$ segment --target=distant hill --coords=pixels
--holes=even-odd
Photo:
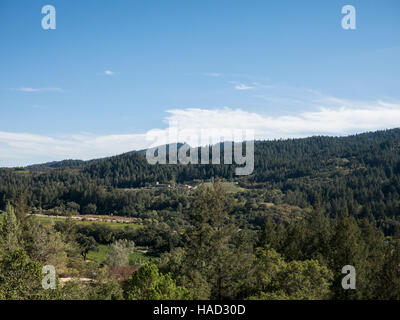
[[[257,182],[283,181],[289,179],[311,176],[317,173],[319,176],[353,172],[361,168],[374,166],[378,163],[382,164],[390,159],[394,162],[399,161],[400,128],[343,137],[334,137],[318,136],[301,139],[292,139],[255,142],[255,169],[251,176],[237,177],[234,170],[236,165],[223,165],[223,144],[221,144],[221,165],[180,165],[149,165],[145,156],[146,150],[133,151],[111,157],[86,161],[78,160],[67,160],[29,166],[23,169],[35,173],[59,170],[66,170],[74,168],[91,179],[99,180],[107,185],[123,188],[138,187],[157,181],[164,183],[173,180],[182,183],[196,179],[209,179],[215,177],[221,177],[227,179],[236,179]],[[396,170],[397,163],[390,163],[395,167],[391,168]],[[178,144],[179,149],[183,144]]]
[[[27,166],[26,169],[33,171],[44,171],[48,170],[55,169],[70,167],[78,167],[82,166],[87,162],[80,160],[74,160],[70,159],[72,160],[55,161],[41,164]]]
[[[105,160],[109,159],[111,157],[104,157],[106,158],[101,158],[84,161],[84,160],[73,159],[69,159],[60,161],[55,161],[39,164],[29,165],[20,169],[26,169],[32,171],[48,171],[48,170],[64,168],[79,167],[98,161]],[[136,150],[124,153],[119,156],[138,154],[145,156],[148,149],[143,149],[141,150]],[[184,144],[182,143],[178,143],[177,146],[178,150]],[[166,149],[168,153],[169,149],[167,144]]]

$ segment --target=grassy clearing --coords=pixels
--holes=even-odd
[[[87,258],[91,260],[95,261],[100,264],[104,262],[107,257],[109,249],[109,245],[99,245],[97,250],[92,250],[88,252]],[[129,256],[129,264],[133,266],[145,263],[151,260],[151,256],[150,258],[146,253],[136,250]]]
[[[87,257],[89,260],[93,260],[100,264],[103,263],[107,256],[109,250],[109,246],[107,245],[99,245],[98,248],[98,250],[93,250],[89,251]]]

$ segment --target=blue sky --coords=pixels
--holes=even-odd
[[[67,158],[94,158],[144,147],[144,134],[153,128],[166,129],[168,117],[190,127],[206,128],[211,118],[214,125],[255,129],[258,137],[263,139],[321,134],[337,135],[400,126],[400,2],[396,0],[329,1],[261,0],[190,0],[137,1],[109,0],[83,1],[49,0],[1,0],[0,5],[0,166],[13,166]],[[356,8],[357,30],[344,30],[341,26],[341,8],[348,3]],[[56,8],[57,30],[41,29],[42,6],[52,4]],[[336,127],[325,129],[328,123],[334,123]]]

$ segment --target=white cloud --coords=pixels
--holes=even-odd
[[[5,166],[26,165],[39,162],[68,159],[81,159],[85,160],[110,156],[119,154],[133,150],[147,147],[144,134],[130,134],[97,136],[85,134],[77,135],[53,136],[38,135],[25,133],[0,132],[0,167]]]
[[[238,90],[250,90],[254,88],[255,87],[248,86],[243,84],[239,84],[235,86],[235,89]]]
[[[229,81],[229,83],[234,84],[234,88],[237,90],[243,90],[262,89],[268,89],[273,88],[275,87],[271,85],[267,85],[256,82],[252,82],[251,85],[244,84],[240,82],[236,81]]]
[[[104,71],[104,74],[108,76],[111,76],[115,74],[115,72],[109,70],[105,70],[107,71]]]
[[[254,86],[249,86],[242,83],[237,82],[235,81],[231,81],[229,82],[235,85],[234,88],[237,90],[249,90],[254,89]]]
[[[60,92],[64,91],[60,88],[36,88],[26,87],[22,87],[16,90],[18,91],[25,92],[30,92],[28,93],[35,92]]]
[[[167,119],[168,122],[178,124],[179,129],[213,129],[217,128],[238,129],[251,129],[255,130],[258,139],[275,139],[282,138],[303,137],[315,135],[333,135],[337,136],[382,129],[400,127],[400,103],[388,103],[380,101],[373,103],[356,102],[341,100],[331,102],[329,106],[322,106],[315,111],[310,111],[300,112],[296,115],[286,116],[270,116],[249,112],[239,109],[234,109],[226,108],[213,110],[197,109],[186,109],[182,110],[176,109],[167,111],[170,115]],[[324,105],[329,105],[326,100]]]
[[[400,102],[369,101],[369,102],[339,99],[320,95],[315,103],[315,107],[311,111],[307,110],[291,115],[281,115],[277,116],[246,111],[241,109],[224,108],[216,109],[206,109],[196,108],[167,110],[168,114],[164,121],[168,126],[181,132],[194,130],[200,133],[202,129],[209,133],[222,129],[233,130],[237,129],[248,130],[254,130],[257,139],[262,140],[305,137],[316,135],[328,135],[339,136],[377,130],[400,127]],[[104,157],[149,147],[153,142],[146,139],[149,132],[166,139],[170,131],[166,129],[155,129],[139,134],[92,135],[88,134],[57,136],[48,136],[25,133],[0,132],[0,166],[8,166],[25,165],[41,162],[66,159],[88,159]],[[182,140],[178,137],[177,141],[190,143],[195,147],[196,141]],[[213,136],[213,143],[221,137]]]

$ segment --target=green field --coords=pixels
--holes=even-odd
[[[107,256],[109,250],[109,246],[107,245],[99,245],[97,250],[92,250],[88,252],[87,259],[95,261],[100,264],[104,262]],[[136,251],[129,255],[129,262],[132,266],[145,263],[151,260],[151,258],[145,253],[135,250]]]
[[[88,256],[87,254],[87,259],[92,260],[93,260],[99,263],[103,263],[106,258],[108,253],[109,247],[108,245],[99,245],[97,250],[93,250],[89,251]]]

